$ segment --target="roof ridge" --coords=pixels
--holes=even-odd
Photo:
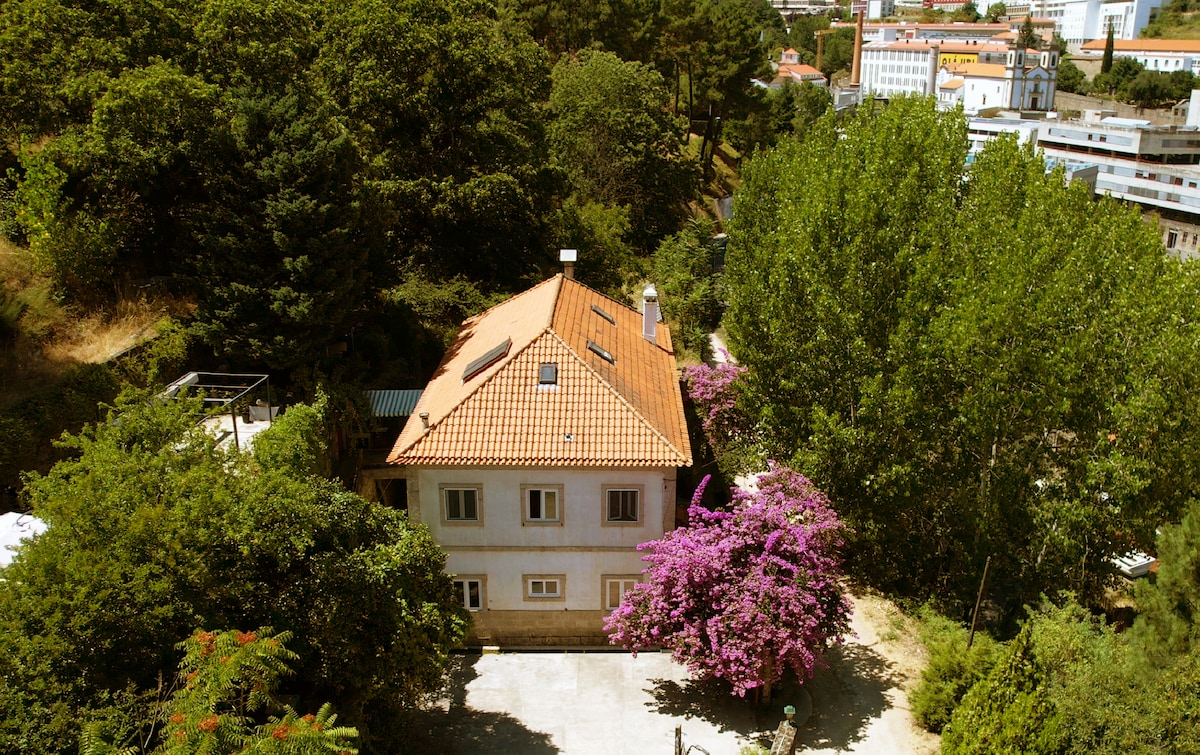
[[[585,369],[589,371],[624,405],[632,412],[634,416],[676,454],[681,461],[687,464],[687,456],[651,422],[618,390],[584,359],[552,328],[548,328],[546,332],[559,341],[562,345]]]
[[[553,282],[562,277],[560,273],[530,287],[522,291],[513,294],[485,309],[467,318],[460,323],[459,328],[460,333],[467,324],[482,318],[496,309],[528,295],[540,288]],[[557,301],[558,292],[556,292],[555,301]],[[558,290],[561,291],[561,285]]]

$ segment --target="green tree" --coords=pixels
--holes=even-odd
[[[1172,101],[1174,94],[1169,77],[1165,74],[1153,71],[1142,71],[1123,87],[1122,98],[1140,108],[1153,108]]]
[[[1017,41],[1017,46],[1022,49],[1040,49],[1043,41],[1034,29],[1031,17],[1027,16],[1019,31]]]
[[[321,30],[319,55],[313,69],[314,78],[342,114],[358,148],[372,161],[367,191],[389,212],[390,250],[395,260],[411,260],[442,280],[458,274],[510,291],[551,263],[544,208],[554,205],[561,187],[557,174],[547,166],[543,108],[550,91],[548,54],[518,27],[498,18],[487,0],[358,0],[327,5],[329,16]]]
[[[801,144],[787,144],[750,162],[730,232],[727,329],[748,374],[747,405],[755,412],[770,456],[789,459],[831,493],[852,527],[851,560],[857,572],[884,589],[949,601],[974,599],[975,579],[991,554],[996,584],[1017,605],[1046,589],[1066,587],[1094,595],[1111,569],[1106,559],[1136,544],[1148,548],[1156,521],[1176,515],[1200,482],[1186,417],[1200,375],[1187,359],[1200,337],[1187,292],[1193,272],[1164,257],[1160,242],[1138,215],[1047,174],[1038,155],[1004,140],[987,147],[961,183],[966,141],[962,122],[922,101],[900,100],[839,125],[827,116]],[[1180,428],[1163,437],[1160,427]]]
[[[286,632],[275,635],[269,627],[254,631],[198,631],[179,645],[184,652],[174,694],[161,708],[160,745],[152,751],[156,755],[189,755],[198,752],[226,755],[247,752],[267,754],[323,755],[332,752],[357,753],[351,744],[358,735],[355,729],[336,725],[337,717],[326,703],[313,714],[300,715],[293,707],[281,701],[275,694],[281,679],[291,673],[288,665],[299,657],[284,646],[292,637]],[[103,725],[92,725],[83,730],[81,755],[130,755],[151,750],[136,743],[120,750],[104,738]]]
[[[365,319],[378,285],[386,280],[385,213],[363,181],[363,160],[349,132],[330,104],[298,87],[280,94],[233,93],[225,102],[217,163],[199,179],[206,195],[186,215],[186,271],[201,300],[195,329],[217,353],[276,368],[291,368],[323,356],[325,347]]]
[[[1111,21],[1108,25],[1105,47],[1103,53],[1100,73],[1105,74],[1110,72],[1113,66],[1114,48],[1114,29]]]
[[[116,738],[145,737],[154,717],[147,704],[181,659],[174,643],[200,626],[274,626],[295,634],[296,675],[281,692],[306,700],[329,700],[362,735],[362,747],[370,752],[394,752],[402,735],[394,726],[397,714],[439,684],[449,652],[462,637],[468,619],[442,570],[445,559],[423,528],[409,525],[401,513],[365,502],[324,480],[299,474],[289,466],[263,467],[248,456],[222,450],[214,437],[195,425],[198,404],[188,401],[161,404],[133,395],[121,400],[107,421],[66,440],[79,456],[29,480],[26,490],[35,513],[49,524],[47,532],[24,546],[0,583],[0,693],[7,714],[0,751],[73,752],[83,721],[132,720]]]
[[[564,58],[555,66],[549,103],[551,119],[548,132],[552,158],[563,169],[578,200],[627,209],[631,226],[630,242],[643,249],[650,248],[679,225],[694,190],[695,175],[680,153],[680,137],[687,126],[668,112],[669,93],[660,75],[647,65],[623,61],[608,52],[583,51],[577,58]]]
[[[1007,8],[1003,2],[994,2],[988,6],[985,14],[987,22],[998,23],[1007,17]]]
[[[976,5],[972,0],[969,0],[961,7],[950,15],[951,21],[958,21],[970,23],[976,23],[980,18],[980,14]]]
[[[716,226],[709,220],[693,220],[685,229],[663,241],[654,255],[654,279],[662,301],[663,310],[672,323],[672,333],[682,346],[702,355],[706,353],[709,334],[720,322],[721,277],[714,272],[714,255],[713,238]]]
[[[1089,87],[1085,74],[1070,59],[1062,58],[1058,64],[1056,86],[1058,90],[1078,94],[1086,94]]]
[[[1193,503],[1179,524],[1164,527],[1158,538],[1157,552],[1159,563],[1155,581],[1138,585],[1137,595],[1140,612],[1132,632],[1148,666],[1159,667],[1169,666],[1173,659],[1193,654],[1200,643],[1200,504]]]

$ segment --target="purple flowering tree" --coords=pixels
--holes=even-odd
[[[701,678],[718,677],[729,682],[738,696],[754,689],[769,699],[771,688],[789,668],[801,678],[810,677],[815,665],[823,664],[822,653],[849,631],[850,607],[840,582],[840,560],[837,554],[844,528],[825,495],[801,474],[771,461],[769,471],[759,477],[757,491],[734,489],[730,511],[708,511],[697,504],[709,478],[705,477],[690,504],[688,525],[667,533],[662,539],[637,546],[645,552],[647,581],[627,593],[621,605],[605,620],[611,643],[636,651],[657,646],[670,649],[676,659]]]
[[[756,452],[752,425],[736,405],[742,379],[747,370],[732,361],[713,366],[701,365],[685,368],[683,375],[687,384],[689,396],[695,405],[704,433],[721,469],[731,475],[761,467],[762,461]]]

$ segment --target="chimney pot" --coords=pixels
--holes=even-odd
[[[421,412],[419,415],[420,420],[422,421],[423,427],[426,431],[430,428],[429,419],[429,413],[425,412]]]

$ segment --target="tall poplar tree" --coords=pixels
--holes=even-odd
[[[736,353],[749,370],[745,402],[759,419],[770,457],[788,459],[830,494],[853,529],[851,569],[888,590],[952,600],[972,600],[985,557],[993,555],[992,583],[1017,606],[1046,589],[1067,588],[1091,595],[1111,571],[1107,558],[1133,547],[1150,548],[1156,523],[1176,516],[1200,486],[1196,412],[1200,378],[1193,356],[1200,348],[1200,308],[1189,292],[1195,272],[1165,255],[1157,237],[1137,213],[1109,201],[1095,202],[1085,186],[1068,187],[1032,152],[1005,138],[985,148],[963,181],[966,144],[963,121],[923,100],[899,100],[881,109],[865,109],[844,125],[827,118],[801,144],[782,147],[751,162],[730,233],[727,325]]]

